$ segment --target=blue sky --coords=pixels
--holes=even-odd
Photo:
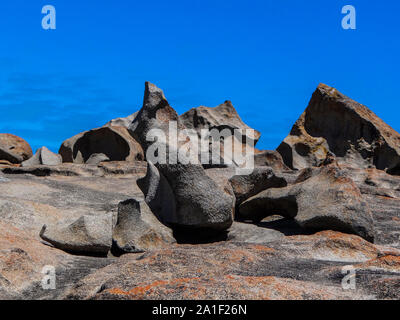
[[[245,122],[263,133],[258,147],[262,149],[275,149],[288,133],[292,125],[306,107],[313,91],[320,82],[333,86],[345,94],[369,107],[395,129],[400,131],[399,105],[400,43],[400,2],[396,0],[379,1],[291,0],[282,1],[190,0],[181,1],[91,0],[80,1],[74,0],[1,0],[0,5],[0,132],[13,133],[27,140],[34,150],[44,145],[57,152],[62,141],[82,131],[101,126],[110,119],[131,114],[141,107],[145,81],[151,81],[163,89],[171,105],[180,113],[198,105],[215,106],[230,99]],[[342,30],[341,25],[341,8],[348,3],[357,9],[357,30]],[[57,13],[57,30],[42,30],[42,7],[47,4],[55,6]]]

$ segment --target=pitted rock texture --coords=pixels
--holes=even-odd
[[[7,161],[14,164],[18,164],[28,159],[33,156],[32,150],[29,144],[23,139],[14,135],[10,134],[0,134],[0,160]]]
[[[112,161],[139,161],[144,159],[143,151],[139,144],[130,136],[126,128],[115,126],[106,126],[81,133],[64,141],[59,150],[59,154],[62,156],[63,162],[77,163],[80,164],[87,162],[92,155],[101,153],[107,156]]]
[[[226,101],[222,104],[213,108],[202,106],[195,108],[193,108],[180,116],[180,119],[185,126],[189,129],[195,129],[201,137],[201,130],[204,129],[211,130],[215,128],[220,130],[223,129],[227,129],[232,132],[236,129],[242,130],[242,140],[244,144],[246,136],[247,138],[254,141],[254,146],[258,141],[261,135],[261,134],[244,123],[233,106],[231,101]],[[252,134],[246,133],[248,129],[254,130]]]
[[[186,128],[195,132],[201,144],[199,155],[203,159],[202,164],[206,168],[233,166],[241,167],[246,160],[245,154],[250,153],[256,153],[257,151],[254,147],[260,138],[261,134],[244,123],[230,101],[226,101],[222,104],[213,108],[202,106],[193,108],[180,116],[179,119]],[[206,158],[203,155],[208,154]],[[205,159],[209,159],[207,163]]]
[[[400,135],[384,122],[368,108],[352,100],[333,88],[320,84],[314,93],[307,108],[294,125],[289,135],[276,150],[282,155],[286,165],[293,169],[302,169],[307,167],[320,165],[324,160],[328,152],[332,152],[340,161],[360,168],[374,167],[395,175],[400,174]]]

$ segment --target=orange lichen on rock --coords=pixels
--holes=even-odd
[[[385,256],[374,259],[372,259],[364,263],[354,266],[358,269],[383,269],[392,272],[400,272],[400,256],[387,255]]]

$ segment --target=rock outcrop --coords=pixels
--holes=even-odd
[[[273,188],[263,191],[242,203],[239,209],[240,217],[244,219],[248,219],[256,221],[260,221],[265,217],[269,215],[278,214],[288,218],[293,218],[302,227],[313,230],[334,230],[356,234],[369,241],[373,241],[374,235],[373,219],[368,204],[363,198],[360,191],[352,180],[342,171],[336,166],[328,166],[320,169],[318,173],[303,181],[293,185],[282,188]]]
[[[118,213],[116,225],[113,231],[113,243],[116,253],[137,253],[164,247],[168,245],[176,242],[172,234],[172,230],[162,224],[154,215],[144,201],[138,201],[134,199],[130,199],[120,203],[118,206]]]
[[[199,152],[200,156],[204,153],[208,153],[209,163],[202,162],[205,168],[219,167],[223,165],[227,166],[232,165],[241,167],[246,161],[246,155],[250,152],[251,156],[257,151],[254,147],[261,135],[259,132],[251,128],[243,122],[230,101],[226,101],[222,104],[213,108],[202,106],[193,108],[180,116],[179,119],[186,128],[193,130],[197,133],[199,141],[203,141],[204,146],[208,146],[208,150],[205,148]],[[203,135],[202,130],[208,130],[210,135]],[[228,151],[226,154],[225,149]]]
[[[250,299],[400,299],[399,283],[400,265],[400,176],[396,176],[396,152],[391,152],[396,135],[364,108],[323,84],[319,87],[295,132],[299,134],[287,138],[296,152],[292,162],[283,161],[279,152],[255,150],[254,171],[246,175],[237,175],[237,166],[209,166],[196,162],[186,162],[174,157],[180,149],[188,153],[183,159],[199,160],[195,151],[193,136],[186,133],[184,122],[169,105],[160,89],[147,82],[143,107],[129,127],[134,137],[120,137],[121,132],[108,124],[98,132],[71,142],[70,160],[80,163],[48,164],[47,150],[43,149],[27,162],[39,161],[39,165],[27,166],[0,159],[0,299],[201,299],[205,300]],[[166,162],[153,161],[151,156],[145,161],[125,161],[127,156],[111,156],[106,150],[127,150],[119,146],[120,139],[137,139],[150,156],[155,142],[159,148],[158,157],[166,156]],[[237,120],[229,121],[229,114],[235,114],[227,104],[215,115],[215,108],[199,115],[209,126],[224,122],[232,131]],[[50,291],[41,286],[46,267],[54,267],[56,274],[56,288]],[[356,273],[356,290],[344,290],[342,281],[351,267]],[[177,144],[161,137],[174,139],[175,133],[168,130],[173,120],[181,131],[176,134]],[[339,121],[340,132],[334,130],[329,121]],[[152,129],[159,129],[154,136],[155,141],[147,140]],[[234,207],[237,221],[232,222]],[[243,137],[236,142],[243,147]],[[340,142],[346,151],[343,157]],[[293,170],[294,164],[303,170]],[[355,121],[352,129],[348,121]],[[310,152],[301,143],[309,145]]]
[[[62,156],[63,162],[84,163],[94,154],[101,153],[105,155],[112,161],[126,161],[143,160],[144,158],[143,151],[139,144],[130,136],[126,128],[122,127],[107,127],[109,126],[95,129],[81,133],[63,142],[58,153]]]
[[[110,127],[118,126],[128,128],[135,118],[137,116],[138,112],[136,112],[126,117],[122,117],[114,119],[111,120],[104,125],[104,127]]]
[[[222,104],[213,108],[202,106],[192,109],[183,114],[179,118],[187,129],[194,129],[198,132],[199,138],[201,135],[201,130],[204,129],[211,130],[215,128],[219,130],[227,129],[232,132],[237,129],[242,130],[242,140],[245,144],[246,139],[254,141],[254,145],[257,143],[261,135],[258,131],[254,130],[244,123],[230,101],[226,101]],[[250,129],[249,133],[245,132]],[[251,132],[254,134],[249,134]]]
[[[62,159],[60,155],[52,152],[48,149],[45,147],[40,147],[42,148],[38,149],[34,156],[27,160],[21,163],[21,167],[26,167],[42,165],[54,166],[58,165],[62,163]]]
[[[111,248],[112,242],[112,218],[111,214],[93,216],[85,215],[72,223],[63,225],[62,224],[50,226],[44,225],[40,233],[41,238],[55,247],[71,253],[91,255],[106,255]]]
[[[14,164],[18,164],[32,157],[33,153],[31,148],[27,142],[21,138],[11,134],[0,134],[0,160],[4,160]]]
[[[147,203],[160,220],[167,224],[187,228],[202,228],[218,230],[225,230],[232,224],[233,212],[232,199],[222,191],[212,179],[207,176],[195,152],[190,152],[192,148],[190,138],[183,133],[185,127],[180,121],[174,109],[170,107],[162,91],[154,85],[147,82],[145,88],[145,94],[142,108],[129,128],[130,133],[141,145],[146,154],[151,145],[148,137],[151,130],[158,129],[164,134],[167,140],[158,145],[165,146],[164,150],[160,149],[158,153],[165,153],[165,160],[169,163],[154,163],[154,168],[148,169],[148,176],[139,185],[144,193]],[[184,148],[190,153],[188,163],[182,163],[179,157],[175,160],[170,157]],[[177,130],[177,144],[170,140],[169,132],[170,122],[175,122]],[[169,204],[167,213],[163,206],[164,199],[173,204]],[[163,199],[160,203],[153,199]],[[168,184],[169,188],[164,185]]]
[[[320,84],[314,93],[306,110],[296,122],[289,135],[276,150],[282,155],[286,165],[293,169],[301,169],[312,166],[317,166],[325,159],[328,152],[334,153],[340,163],[345,163],[361,168],[374,167],[395,175],[400,174],[400,135],[378,117],[366,107],[352,100],[333,88]]]

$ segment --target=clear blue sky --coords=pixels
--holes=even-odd
[[[263,133],[258,148],[274,150],[288,133],[292,125],[305,108],[318,83],[322,82],[335,87],[345,94],[368,106],[395,129],[400,130],[399,104],[400,46],[400,1],[332,0],[283,1],[189,0],[176,1],[96,0],[1,0],[0,5],[0,132],[13,133],[26,139],[34,149],[45,145],[57,152],[62,141],[82,131],[101,126],[110,119],[131,114],[141,107],[145,81],[151,81],[163,89],[171,105],[180,113],[198,105],[215,106],[228,99],[232,101],[244,121]],[[57,11],[57,30],[44,31],[41,27],[41,7],[47,4],[54,5]],[[341,8],[347,4],[354,5],[357,11],[357,30],[342,30],[341,25]]]

